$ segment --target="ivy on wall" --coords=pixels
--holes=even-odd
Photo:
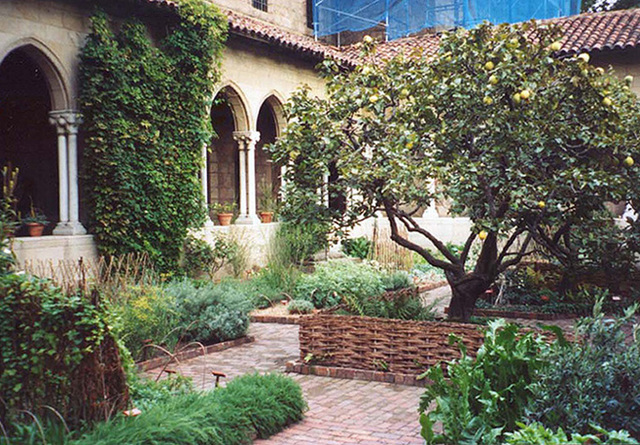
[[[84,121],[85,138],[84,161],[91,231],[95,234],[100,254],[115,255],[136,252],[147,252],[160,270],[171,271],[176,267],[181,247],[189,229],[201,225],[205,214],[199,173],[202,164],[201,147],[210,141],[212,134],[209,112],[215,83],[219,80],[220,62],[227,29],[227,19],[213,6],[201,0],[182,0],[174,23],[170,24],[165,37],[158,42],[152,41],[146,27],[136,19],[129,19],[116,33],[106,14],[99,12],[93,17],[92,28],[82,52],[80,72],[81,95],[80,100]]]

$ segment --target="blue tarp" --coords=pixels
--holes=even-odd
[[[387,34],[389,39],[396,39],[427,28],[473,27],[486,20],[492,23],[513,23],[536,19],[542,19],[574,15],[580,12],[581,0],[314,0],[314,21],[315,31],[318,36],[330,35],[345,31],[362,31],[382,23],[387,25]]]

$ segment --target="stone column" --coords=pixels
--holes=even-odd
[[[203,163],[201,169],[201,175],[202,197],[206,213],[205,221],[204,225],[205,229],[213,229],[214,225],[213,221],[211,219],[209,210],[208,193],[209,184],[208,183],[208,149],[207,144],[202,144],[202,157]]]
[[[256,213],[256,189],[255,166],[255,145],[259,137],[259,132],[244,131],[239,132],[234,132],[233,137],[238,142],[239,156],[239,170],[240,194],[239,198],[240,204],[239,215],[235,224],[258,224],[259,220]]]
[[[256,145],[260,138],[260,132],[250,132],[248,138],[246,147],[248,178],[248,216],[252,223],[259,223],[260,221],[257,215],[257,191],[256,168],[255,164],[256,156]]]
[[[86,234],[86,230],[79,221],[79,204],[77,156],[77,138],[78,128],[82,121],[79,113],[71,110],[62,110],[50,112],[50,122],[57,127],[58,136],[59,191],[60,211],[60,221],[54,230],[54,235],[81,235]]]

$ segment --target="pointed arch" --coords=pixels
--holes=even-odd
[[[69,76],[63,68],[62,64],[53,51],[50,50],[45,44],[34,38],[29,37],[15,41],[0,51],[0,64],[11,54],[18,51],[27,56],[42,70],[49,90],[52,110],[67,110],[72,108],[70,97],[70,90],[68,80]]]
[[[249,131],[253,130],[249,116],[251,116],[248,100],[238,85],[231,81],[227,81],[219,87],[214,96],[214,107],[217,100],[225,100],[232,112],[233,116],[235,131]]]
[[[284,111],[284,105],[285,101],[282,95],[278,92],[274,90],[269,93],[262,102],[260,110],[262,111],[265,106],[267,107],[272,114],[276,125],[277,135],[275,135],[279,137],[284,129],[286,125],[286,119]]]

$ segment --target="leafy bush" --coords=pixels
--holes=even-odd
[[[142,377],[132,373],[129,382],[129,387],[132,407],[133,406],[144,412],[149,410],[150,408],[159,404],[166,403],[173,397],[188,394],[194,392],[193,384],[191,379],[178,374],[168,376],[168,378],[157,381]]]
[[[282,222],[277,230],[271,243],[269,263],[276,262],[285,265],[300,265],[311,258],[312,255],[324,249],[328,246],[328,240],[327,235],[329,228],[327,225],[316,222],[312,222],[305,224],[297,224],[290,222]]]
[[[555,433],[551,430],[538,423],[533,423],[529,425],[518,423],[519,429],[512,433],[505,433],[506,444],[517,445],[538,445],[561,444],[628,444],[626,445],[639,444],[625,431],[606,431],[605,429],[595,426],[591,428],[598,434],[579,435],[581,434],[573,434],[569,437],[560,427]]]
[[[344,253],[348,256],[363,259],[367,259],[371,253],[372,247],[372,242],[365,237],[359,237],[357,238],[347,239],[342,242],[342,249]]]
[[[424,375],[434,383],[428,386],[420,401],[422,435],[427,443],[484,444],[498,443],[503,432],[514,430],[533,399],[532,385],[539,377],[540,371],[548,364],[541,353],[549,347],[541,337],[532,333],[522,334],[514,324],[505,324],[504,320],[497,320],[490,323],[486,332],[483,346],[479,349],[475,358],[468,357],[461,343],[462,358],[447,365],[448,380],[440,366],[433,367]],[[442,422],[443,434],[436,434],[433,429],[436,422]],[[428,413],[424,413],[434,401],[436,407]]]
[[[119,294],[119,298],[111,304],[112,312],[114,316],[116,333],[134,358],[140,358],[144,348],[146,340],[151,340],[153,344],[160,345],[172,350],[178,342],[180,335],[181,317],[176,306],[175,298],[159,286],[139,285],[135,286],[131,285],[123,288]]]
[[[290,301],[287,307],[289,314],[306,314],[311,313],[314,309],[313,305],[310,301],[304,300],[294,300]]]
[[[125,379],[115,342],[109,333],[107,317],[96,301],[79,294],[67,295],[47,281],[26,275],[9,274],[0,276],[0,373],[0,421],[4,423],[10,411],[27,410],[37,414],[42,412],[44,405],[52,407],[66,418],[74,420],[91,420],[123,405],[127,398]]]
[[[226,237],[220,236],[216,238],[213,246],[201,239],[189,235],[185,240],[180,266],[185,275],[192,278],[198,278],[206,274],[209,278],[213,279],[214,275],[228,263],[236,264],[236,257],[242,255],[241,248],[237,242]]]
[[[614,319],[606,319],[602,312],[602,299],[594,307],[593,317],[581,320],[577,329],[577,342],[550,352],[548,360],[551,364],[533,387],[535,399],[529,418],[542,422],[547,428],[570,427],[572,432],[586,433],[592,423],[607,429],[626,429],[636,438],[640,438],[640,346],[640,340],[636,334],[633,339],[628,339],[624,328],[632,323],[637,306],[627,309],[624,316]]]
[[[249,324],[248,312],[252,309],[252,305],[245,290],[233,281],[224,281],[217,285],[212,283],[198,288],[190,280],[174,281],[165,287],[165,293],[174,300],[175,308],[180,320],[181,333],[186,340],[197,341],[204,343],[213,343],[237,338],[245,334]]]
[[[361,316],[408,320],[433,320],[436,316],[434,309],[436,302],[429,306],[425,307],[418,293],[413,288],[408,288],[403,291],[390,293],[377,296],[361,296],[355,297],[347,295],[344,296],[344,302],[348,313]]]
[[[289,378],[281,375],[271,374],[269,375],[248,375],[234,379],[227,386],[210,392],[179,395],[153,407],[136,418],[119,418],[99,425],[91,432],[70,445],[174,444],[187,445],[243,445],[251,442],[254,437],[265,438],[278,432],[288,425],[300,420],[306,407],[299,385]]]
[[[250,280],[250,284],[252,299],[255,307],[262,308],[270,306],[275,301],[280,300],[282,296],[287,296],[292,294],[296,286],[301,275],[301,271],[293,265],[276,262],[269,262],[268,266],[260,270],[254,278]]]
[[[382,274],[379,270],[369,263],[357,263],[350,261],[334,261],[319,264],[313,274],[301,276],[293,292],[293,298],[312,301],[315,307],[322,308],[336,306],[342,302],[343,297],[353,297],[357,298],[380,295],[385,291]]]
[[[399,290],[413,287],[413,283],[411,277],[407,272],[403,271],[396,271],[394,272],[386,273],[381,276],[382,280],[383,286],[386,291],[395,291]]]

